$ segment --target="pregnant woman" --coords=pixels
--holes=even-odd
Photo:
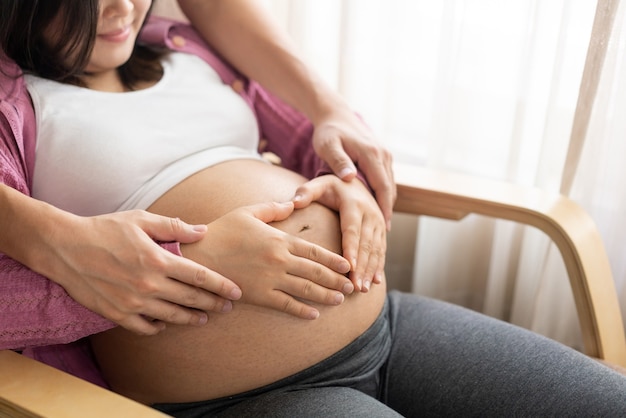
[[[33,196],[83,216],[140,208],[193,223],[207,223],[207,233],[201,241],[181,246],[182,255],[204,265],[237,283],[243,297],[201,326],[170,325],[157,335],[139,335],[120,327],[90,336],[91,348],[101,372],[113,390],[176,416],[404,416],[466,414],[479,416],[577,414],[591,409],[602,416],[626,412],[626,379],[574,351],[526,331],[447,304],[386,291],[382,268],[386,223],[364,182],[345,182],[328,174],[310,149],[310,125],[288,107],[272,106],[273,100],[254,83],[237,83],[236,74],[201,42],[190,26],[154,19],[144,26],[151,0],[65,0],[45,19],[31,22],[43,26],[43,46],[56,54],[26,71],[25,80],[37,120],[37,144],[33,174]],[[75,24],[77,9],[94,22],[90,32],[70,42],[63,35]],[[16,0],[12,9],[15,21],[50,2],[34,2],[26,7]],[[282,168],[265,162],[258,154],[259,140],[282,159]],[[339,254],[356,253],[362,270],[343,276],[350,268]],[[298,262],[287,256],[304,248],[309,254]],[[281,301],[283,309],[267,309],[266,299]],[[60,68],[64,78],[47,76]],[[8,49],[24,51],[14,44]]]

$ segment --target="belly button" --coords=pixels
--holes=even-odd
[[[303,232],[308,230],[311,229],[310,225],[307,224],[303,225],[299,232]]]

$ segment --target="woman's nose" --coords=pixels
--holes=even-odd
[[[102,13],[103,18],[111,18],[127,16],[134,8],[133,0],[106,0],[101,1]]]

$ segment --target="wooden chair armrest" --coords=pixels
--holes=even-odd
[[[155,410],[41,363],[11,351],[0,351],[0,417],[23,418],[41,417],[52,418],[99,418],[122,417],[145,418],[162,418],[167,416]]]
[[[586,354],[626,367],[626,341],[619,303],[608,259],[599,233],[591,217],[578,205],[567,197],[533,188],[404,164],[396,163],[394,167],[399,198],[394,209],[399,212],[432,216],[459,220],[471,213],[502,219],[510,220],[536,227],[548,235],[555,243],[561,253],[570,279],[583,336],[584,347]]]

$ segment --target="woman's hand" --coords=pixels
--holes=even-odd
[[[348,182],[342,181],[332,174],[313,179],[298,188],[294,200],[296,208],[302,208],[315,201],[339,212],[342,234],[342,240],[343,256],[349,260],[352,266],[350,277],[354,284],[356,289],[367,292],[372,282],[377,283],[381,282],[384,270],[386,247],[386,225],[380,209],[371,194],[366,188],[361,181],[355,180]]]
[[[112,321],[136,333],[150,335],[158,333],[167,323],[201,325],[208,320],[206,312],[228,312],[232,307],[232,300],[237,300],[241,295],[241,290],[232,282],[219,274],[189,260],[171,253],[152,240],[193,242],[202,238],[207,230],[205,226],[191,226],[181,221],[138,210],[85,218],[72,216],[72,223],[50,231],[47,241],[46,251],[38,251],[38,259],[31,264],[41,273],[63,286],[70,296],[86,307]]]
[[[338,305],[344,301],[344,294],[350,294],[355,288],[345,276],[351,268],[346,259],[320,246],[272,227],[267,223],[285,220],[294,210],[293,202],[282,203],[264,203],[235,209],[209,224],[206,238],[196,243],[183,245],[182,250],[184,255],[228,277],[240,286],[243,293],[241,302],[274,309],[305,319],[316,319],[319,315],[319,311],[301,300],[328,305]]]
[[[333,110],[316,121],[313,137],[313,146],[319,156],[328,163],[335,174],[345,181],[351,181],[356,175],[355,163],[365,176],[370,186],[373,190],[384,217],[387,230],[390,229],[392,213],[397,194],[392,168],[392,154],[376,141],[370,129],[351,111]]]

